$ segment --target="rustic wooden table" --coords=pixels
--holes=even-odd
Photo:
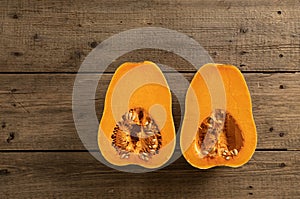
[[[157,0],[123,1],[114,0],[88,1],[79,0],[71,1],[55,0],[33,1],[10,1],[0,0],[0,158],[0,198],[176,198],[300,198],[300,72],[300,0],[275,1],[257,0],[221,0],[217,1],[205,0],[187,0],[161,1]],[[76,132],[72,114],[72,90],[77,71],[87,54],[102,41],[115,34],[128,29],[153,26],[173,29],[186,34],[200,43],[210,54],[215,62],[237,65],[244,74],[252,96],[254,116],[258,133],[258,144],[255,154],[249,163],[237,169],[221,167],[201,171],[191,167],[182,157],[168,167],[155,172],[140,174],[123,173],[105,166],[92,157],[84,147]],[[172,53],[149,49],[145,49],[129,53],[117,59],[103,77],[96,97],[97,109],[100,118],[103,105],[103,93],[109,82],[115,67],[126,61],[150,60],[170,65],[180,71],[190,80],[195,72],[186,61]],[[174,110],[177,127],[180,118],[178,111]]]

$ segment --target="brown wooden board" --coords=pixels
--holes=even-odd
[[[272,2],[261,0],[237,1],[233,0],[223,1],[198,0],[154,1],[122,1],[114,0],[90,1],[77,0],[72,1],[0,1],[0,35],[1,39],[0,52],[0,72],[77,72],[81,63],[90,51],[99,43],[113,35],[129,29],[145,27],[162,27],[176,30],[186,34],[201,44],[210,54],[215,62],[235,64],[243,71],[300,71],[299,61],[300,29],[300,10],[299,1],[293,0]],[[125,55],[113,63],[110,71],[114,70],[121,62],[135,60],[133,61],[148,59],[154,61],[160,60],[166,62],[181,71],[190,71],[194,70],[186,64],[178,64],[179,58],[175,59],[172,53],[161,54],[158,50],[152,51],[142,51]]]
[[[0,149],[37,150],[61,150],[84,149],[76,132],[72,112],[72,95],[74,82],[76,75],[70,74],[25,74],[23,75],[0,75],[0,95],[1,105],[0,114],[3,127],[0,127]],[[252,95],[254,118],[257,126],[258,136],[258,149],[280,149],[299,150],[300,142],[299,126],[300,108],[300,74],[272,74],[252,73],[250,74],[244,74]],[[96,100],[97,117],[101,117],[106,89],[112,76],[111,74],[105,74],[98,84],[98,89],[94,99],[90,99],[92,104]],[[176,127],[178,127],[180,120],[180,108],[177,101],[174,100],[173,111]],[[183,75],[189,80],[192,80],[193,74],[189,73]],[[88,77],[97,75],[98,74],[79,74]],[[176,80],[171,78],[169,85],[174,84]],[[185,90],[179,87],[179,91],[184,94]],[[13,133],[13,139],[11,139],[11,133]]]
[[[29,152],[25,153],[19,152],[1,153],[0,166],[0,177],[1,197],[10,198],[106,198],[200,198],[273,198],[298,198],[300,192],[299,185],[300,177],[299,173],[300,165],[300,151],[264,152],[255,152],[252,159],[245,165],[236,169],[223,167],[215,168],[208,170],[199,170],[192,167],[182,158],[178,159],[175,163],[161,170],[155,172],[139,174],[120,172],[109,168],[95,160],[89,153],[85,152],[52,153]]]

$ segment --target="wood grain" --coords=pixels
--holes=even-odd
[[[109,168],[96,161],[88,152],[75,153],[71,152],[67,153],[41,153],[37,152],[25,153],[1,153],[0,166],[0,193],[2,197],[11,198],[96,198],[186,198],[197,198],[201,197],[210,198],[296,198],[300,195],[299,185],[300,177],[299,172],[300,166],[299,151],[291,152],[256,152],[250,162],[243,166],[236,169],[221,167],[208,170],[198,170],[192,167],[182,158],[178,159],[175,163],[161,170],[149,173],[137,174],[120,172]]]
[[[300,4],[299,0],[273,1],[259,0],[175,0],[171,1],[149,0],[95,0],[87,1],[37,0],[18,1],[0,0],[0,198],[156,198],[294,198],[299,198],[300,174],[300,133]],[[183,33],[200,43],[208,52],[215,62],[233,64],[243,71],[252,96],[253,111],[258,133],[258,143],[257,150],[248,164],[236,169],[221,167],[208,170],[198,170],[190,166],[182,157],[164,169],[155,172],[139,174],[123,173],[112,169],[100,163],[87,152],[76,132],[72,114],[72,91],[77,71],[85,58],[100,43],[112,36],[126,30],[143,27],[164,27]],[[114,71],[122,62],[149,60],[170,66],[179,71],[190,81],[195,70],[187,61],[171,52],[154,49],[141,49],[127,53],[112,62],[99,82],[96,96],[88,100],[96,103],[97,117],[101,117],[105,92]],[[177,99],[173,96],[173,113],[177,129],[180,121],[180,109]],[[182,86],[178,86],[179,93],[184,95],[186,89]],[[171,75],[169,84],[174,84],[177,80]],[[190,46],[191,55],[195,55],[195,50]],[[79,74],[87,77],[98,74]],[[178,45],[178,50],[185,50],[182,45]],[[108,52],[118,51],[118,47]]]
[[[0,111],[2,126],[0,129],[0,149],[5,150],[80,150],[84,148],[76,132],[72,114],[72,98],[73,86],[76,75],[70,74],[27,74],[19,75],[0,75]],[[300,150],[299,124],[298,120],[300,116],[300,73],[269,74],[255,73],[244,74],[252,96],[254,117],[257,126],[258,136],[258,149],[277,149]],[[101,116],[106,89],[113,74],[105,74],[101,79],[98,86],[98,90],[94,99],[90,99],[92,104],[96,99],[96,108],[99,119]],[[180,108],[177,101],[173,99],[173,112],[177,128],[180,121]],[[193,78],[193,73],[185,73],[184,76],[189,80]],[[175,84],[176,78],[170,78],[169,85]],[[180,93],[184,95],[185,91],[183,87],[178,87]],[[81,74],[88,78],[90,74]]]
[[[300,47],[300,9],[299,1],[295,0],[269,2],[264,0],[234,1],[236,0],[216,1],[204,0],[200,2],[196,0],[154,1],[147,0],[141,1],[121,1],[116,0],[88,1],[78,0],[72,1],[9,1],[1,0],[0,5],[0,35],[1,39],[0,52],[0,72],[75,72],[79,69],[80,65],[89,52],[99,43],[111,36],[125,30],[134,28],[155,26],[173,29],[186,34],[200,43],[210,54],[216,62],[233,64],[239,66],[242,71],[300,71],[299,59]],[[193,71],[192,67],[171,53],[162,53],[157,50],[140,50],[123,56],[116,60],[109,69],[111,73],[121,62],[130,61],[148,60],[166,62],[180,71]]]

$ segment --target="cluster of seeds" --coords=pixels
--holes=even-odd
[[[159,153],[159,149],[161,148],[162,140],[161,134],[157,125],[155,122],[143,108],[135,108],[131,109],[122,116],[122,120],[118,121],[114,129],[111,137],[112,139],[112,144],[120,156],[120,158],[125,159],[129,158],[131,153],[137,154],[140,159],[147,161],[154,155]]]
[[[225,149],[222,153],[222,157],[226,159],[226,160],[230,160],[233,156],[237,156],[238,155],[238,151],[239,150],[235,149],[229,151]]]
[[[203,121],[198,129],[199,140],[198,143],[200,147],[200,156],[203,157],[208,155],[213,156],[214,156],[217,151],[217,147],[219,139],[220,134],[222,131],[224,125],[226,113],[224,110],[218,109],[217,109],[208,117]]]
[[[236,141],[235,132],[229,132],[230,130],[234,131],[237,129],[240,130],[236,123],[234,125],[236,129],[230,129],[232,121],[234,121],[231,115],[224,110],[220,109],[216,109],[203,121],[198,129],[197,135],[198,139],[198,146],[200,150],[199,156],[202,158],[206,157],[213,158],[217,156],[223,157],[225,160],[229,160],[234,157],[238,155],[240,148],[235,141]]]

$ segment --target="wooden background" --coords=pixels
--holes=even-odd
[[[0,0],[0,198],[157,198],[300,198],[300,73],[300,0],[279,1],[253,0],[221,0],[217,1],[205,0],[176,0],[172,1],[146,0],[98,0],[90,1],[38,0],[10,1]],[[186,34],[200,43],[210,54],[215,62],[237,65],[244,74],[252,96],[254,116],[258,132],[258,144],[256,152],[249,163],[237,169],[222,167],[202,171],[191,167],[182,157],[168,167],[155,172],[140,174],[123,173],[107,167],[96,160],[86,151],[76,132],[72,114],[72,90],[77,71],[87,54],[102,41],[119,32],[133,28],[155,26],[173,29]],[[185,61],[171,53],[147,49],[128,53],[112,63],[102,80],[99,90],[95,98],[100,118],[103,105],[103,95],[116,66],[125,61],[138,61],[146,59],[167,64],[182,72],[190,81],[194,72]],[[177,126],[180,118],[178,111],[174,110]]]

